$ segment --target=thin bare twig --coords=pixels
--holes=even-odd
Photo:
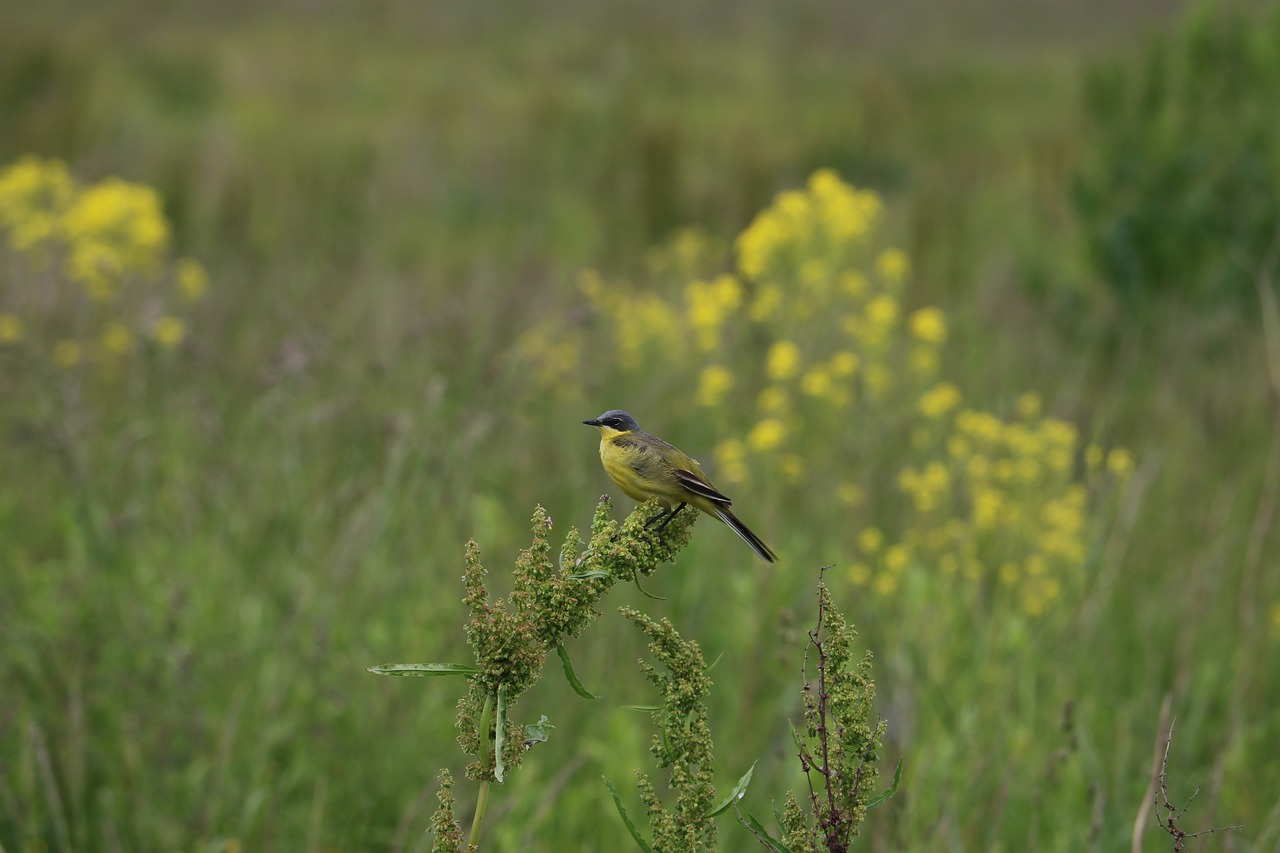
[[[1200,791],[1198,786],[1181,808],[1175,807],[1169,799],[1167,777],[1168,757],[1176,722],[1176,716],[1170,723],[1167,737],[1164,742],[1163,755],[1160,764],[1158,778],[1159,798],[1156,802],[1156,816],[1158,825],[1174,839],[1173,851],[1183,851],[1187,840],[1214,833],[1243,829],[1243,825],[1235,825],[1205,829],[1189,834],[1176,825],[1183,818]],[[1161,808],[1165,813],[1165,817],[1161,817]]]

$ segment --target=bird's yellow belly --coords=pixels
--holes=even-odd
[[[670,489],[661,488],[667,484],[651,474],[647,477],[637,470],[627,452],[607,441],[601,441],[600,454],[603,466],[610,478],[628,497],[641,503],[653,497],[657,497],[669,507],[673,497]]]

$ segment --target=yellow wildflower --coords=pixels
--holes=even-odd
[[[11,344],[22,338],[24,330],[23,322],[18,315],[6,312],[0,312],[0,344]]]
[[[768,284],[760,288],[749,309],[749,315],[754,322],[762,322],[773,317],[782,305],[783,297],[781,289],[774,285]]]
[[[933,345],[940,345],[946,341],[948,330],[945,316],[941,310],[933,307],[927,307],[916,310],[909,318],[909,328],[912,335],[920,340]]]
[[[1103,464],[1105,456],[1104,450],[1097,443],[1090,443],[1086,449],[1084,456],[1086,464],[1090,470],[1096,469]]]
[[[849,572],[850,581],[855,585],[861,586],[866,584],[871,579],[871,571],[869,566],[865,563],[858,562],[852,565]]]
[[[884,540],[884,535],[878,528],[872,527],[867,527],[860,532],[858,536],[858,546],[865,553],[871,554],[879,550]]]
[[[883,559],[884,564],[888,570],[897,573],[903,571],[909,562],[911,554],[909,549],[904,545],[900,543],[891,546],[885,551]]]
[[[770,414],[784,414],[790,407],[790,401],[786,390],[778,386],[770,386],[761,391],[757,400],[758,407],[764,412]]]
[[[1132,455],[1126,449],[1120,448],[1115,448],[1107,455],[1107,468],[1113,474],[1119,477],[1123,477],[1128,475],[1132,471],[1134,463]]]
[[[198,261],[192,258],[182,258],[176,262],[174,270],[175,278],[179,292],[189,301],[194,301],[198,299],[207,291],[209,284],[208,275],[203,265]]]
[[[867,320],[875,329],[886,329],[891,327],[897,322],[899,315],[899,307],[897,302],[893,297],[886,294],[881,294],[873,299],[866,305],[865,312]]]
[[[719,405],[728,391],[733,387],[734,379],[732,372],[723,366],[719,365],[710,365],[702,370],[696,395],[697,404],[707,407],[713,407]]]
[[[830,369],[833,374],[838,377],[845,377],[853,375],[858,369],[860,362],[858,356],[854,352],[843,350],[835,353],[830,360]]]
[[[798,374],[801,366],[801,355],[798,346],[790,341],[782,340],[774,343],[770,348],[766,356],[766,374],[772,381],[782,381],[793,377]]]
[[[778,469],[786,480],[791,483],[799,482],[803,478],[805,470],[803,458],[795,453],[784,453],[779,457],[778,464]]]
[[[831,374],[826,370],[820,367],[814,367],[807,371],[801,381],[801,388],[806,395],[822,398],[830,398],[835,390]]]
[[[121,355],[131,350],[134,344],[134,334],[126,327],[119,322],[108,324],[101,337],[101,345],[104,351],[113,355]]]
[[[942,382],[923,394],[918,401],[918,408],[926,417],[935,419],[941,417],[956,408],[961,403],[961,393],[957,386],[948,382]]]
[[[839,286],[848,294],[856,298],[860,298],[866,294],[869,289],[869,282],[865,274],[857,270],[846,270],[839,275]]]
[[[717,466],[716,471],[717,479],[736,484],[746,481],[748,472],[745,462],[745,448],[741,441],[734,439],[728,439],[719,443],[715,449],[714,454]]]
[[[158,317],[152,327],[152,338],[163,347],[171,349],[180,344],[185,337],[186,327],[182,320],[169,315]]]
[[[885,595],[889,595],[896,591],[899,583],[898,578],[891,573],[883,572],[876,577],[873,588],[878,594]]]
[[[766,452],[774,449],[781,444],[786,435],[786,428],[778,418],[765,418],[758,422],[747,435],[746,444],[753,452]]]
[[[865,498],[864,490],[856,484],[847,482],[839,485],[837,489],[837,497],[840,502],[847,506],[856,506],[862,503]]]
[[[910,262],[906,253],[899,249],[891,248],[882,251],[877,258],[875,264],[877,274],[891,283],[898,283],[906,277],[910,269]]]
[[[77,341],[69,339],[62,339],[55,344],[52,353],[53,362],[61,367],[69,368],[74,366],[80,362],[82,351],[81,345]]]

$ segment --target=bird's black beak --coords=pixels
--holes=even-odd
[[[595,426],[600,426],[600,423],[598,419],[594,419],[590,420],[584,420],[582,423],[586,425]]]

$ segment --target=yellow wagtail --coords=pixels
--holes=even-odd
[[[625,411],[615,409],[582,423],[599,428],[601,436],[599,450],[604,469],[613,481],[627,495],[640,503],[655,496],[667,508],[666,512],[650,520],[650,524],[662,518],[659,531],[687,504],[717,518],[734,530],[761,558],[769,562],[776,561],[776,554],[730,511],[731,500],[717,490],[703,472],[698,462],[669,443],[641,429],[633,417]]]

